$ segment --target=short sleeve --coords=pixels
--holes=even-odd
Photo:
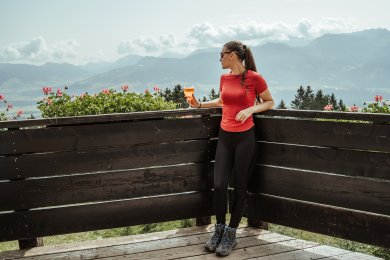
[[[255,78],[256,93],[259,94],[263,93],[264,91],[268,89],[267,83],[266,82],[264,78],[259,74],[257,74]]]

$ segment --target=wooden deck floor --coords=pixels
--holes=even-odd
[[[0,253],[0,259],[41,259],[45,260],[62,259],[166,259],[221,259],[220,257],[216,257],[214,253],[208,253],[204,251],[203,245],[211,235],[214,226],[210,225],[206,226],[189,228],[131,236],[60,245],[39,247],[28,250],[23,250],[11,251]],[[227,259],[270,259],[274,260],[291,259],[303,260],[308,259],[380,259],[375,257],[336,248],[293,238],[263,230],[245,227],[240,227],[237,233],[238,239],[238,244],[231,254]]]

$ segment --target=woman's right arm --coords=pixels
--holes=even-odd
[[[190,106],[194,108],[209,108],[218,107],[222,107],[222,102],[219,97],[213,100],[205,102],[199,102],[194,96],[191,98],[187,98],[187,101]]]

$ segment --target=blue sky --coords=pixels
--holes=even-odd
[[[268,40],[287,40],[292,37],[305,38],[314,38],[326,33],[349,32],[372,28],[390,28],[390,20],[387,12],[390,8],[390,1],[386,0],[268,0],[227,0],[223,1],[215,0],[145,0],[139,1],[129,0],[0,0],[0,62],[26,63],[41,64],[49,61],[81,64],[91,61],[112,61],[129,54],[151,55],[156,56],[166,52],[172,52],[185,54],[200,48],[221,46],[225,42],[232,39],[239,39],[249,44],[256,45]]]

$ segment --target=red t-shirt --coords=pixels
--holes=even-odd
[[[240,132],[248,130],[254,126],[253,116],[250,116],[247,120],[242,123],[235,120],[236,115],[242,110],[243,110],[254,105],[255,101],[256,95],[262,93],[268,88],[266,82],[262,76],[256,72],[248,70],[246,74],[245,80],[243,85],[241,85],[242,74],[238,75],[231,74],[225,74],[221,76],[220,83],[220,97],[222,101],[222,120],[220,125],[223,130],[231,132]]]

